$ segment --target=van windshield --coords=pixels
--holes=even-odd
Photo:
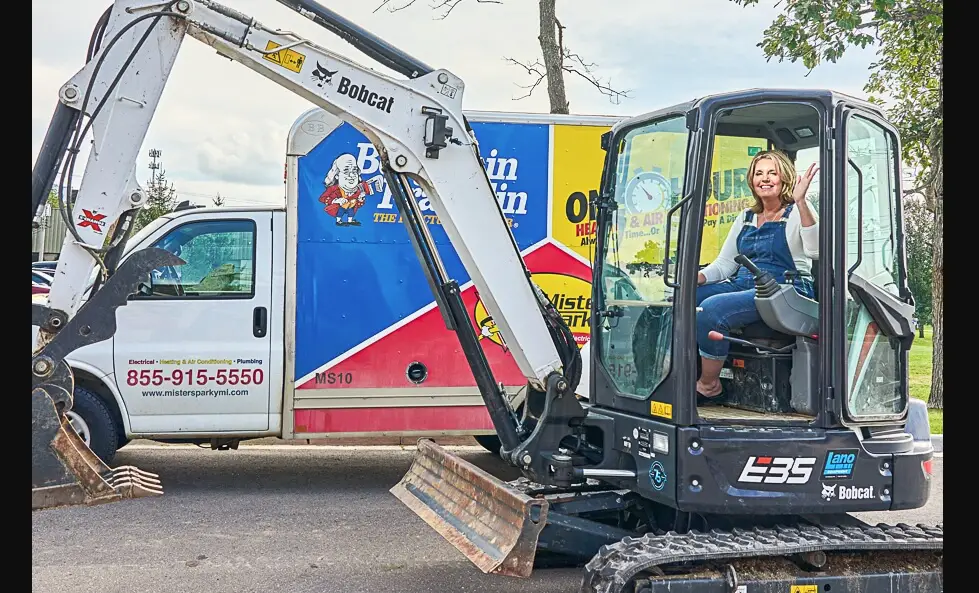
[[[148,236],[150,235],[169,220],[172,217],[166,216],[160,216],[152,221],[132,235],[128,241],[124,250],[123,257],[127,255]]]

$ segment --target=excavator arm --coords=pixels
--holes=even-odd
[[[458,284],[446,274],[408,184],[409,178],[425,190],[448,236],[534,393],[572,396],[581,372],[580,355],[569,330],[541,291],[534,286],[483,167],[475,137],[461,112],[465,83],[448,70],[432,68],[394,48],[319,4],[308,0],[279,0],[285,5],[340,36],[383,65],[406,76],[399,80],[358,64],[292,32],[268,27],[249,16],[211,0],[176,0],[155,3],[144,0],[117,0],[103,15],[92,37],[87,64],[60,88],[58,104],[32,174],[32,217],[54,186],[68,228],[46,307],[35,303],[32,322],[40,327],[33,354],[33,508],[95,503],[162,493],[157,476],[132,468],[108,469],[76,436],[63,415],[71,406],[73,378],[64,358],[78,347],[112,337],[115,327],[115,308],[124,305],[139,281],[155,267],[183,264],[178,257],[157,248],[134,253],[115,269],[135,215],[145,202],[145,193],[136,181],[135,162],[184,39],[188,35],[351,124],[370,139],[379,152],[388,188],[392,192],[448,328],[456,332],[502,442],[504,456],[511,460],[532,459],[526,451],[541,427],[530,428],[517,417],[489,368],[462,302]],[[75,159],[89,130],[92,134],[87,162],[80,173]]]

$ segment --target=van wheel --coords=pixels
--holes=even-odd
[[[110,465],[118,447],[119,439],[116,426],[111,414],[105,403],[94,393],[87,389],[76,385],[74,389],[72,407],[66,414],[67,419],[81,440],[106,464]]]
[[[475,440],[484,448],[490,452],[498,455],[502,444],[498,436],[494,434],[495,435],[474,435]]]

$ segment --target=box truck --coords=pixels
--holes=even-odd
[[[177,254],[186,265],[152,271],[126,305],[116,311],[118,330],[111,339],[79,349],[68,358],[77,378],[71,420],[78,433],[107,464],[129,439],[207,443],[217,449],[236,448],[240,440],[257,438],[306,439],[383,436],[404,437],[471,435],[492,451],[498,447],[493,428],[455,334],[446,328],[381,172],[376,148],[359,131],[318,107],[299,116],[287,138],[284,204],[275,206],[185,208],[160,217],[136,233],[127,246],[128,252],[155,245]],[[607,116],[552,115],[467,111],[496,195],[534,279],[566,319],[582,348],[588,343],[592,256],[596,225],[589,204],[599,186],[604,155],[599,138],[619,118]],[[488,360],[518,408],[526,385],[422,190],[415,185],[414,194],[449,275],[457,280]]]

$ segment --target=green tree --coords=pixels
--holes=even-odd
[[[43,217],[43,208],[39,208],[35,214],[35,218],[32,221],[32,230],[40,229],[42,224],[45,224]],[[51,189],[47,197],[47,204],[53,209],[58,207],[58,200],[56,191]]]
[[[932,263],[934,214],[929,212],[923,199],[916,196],[909,196],[904,200],[909,285],[915,299],[915,309],[919,324],[919,337],[924,337],[924,325],[932,323]]]
[[[566,27],[561,24],[556,14],[556,0],[539,0],[538,16],[539,24],[538,40],[541,50],[541,59],[537,58],[531,61],[522,61],[509,57],[503,58],[508,62],[524,70],[531,81],[529,85],[518,85],[527,90],[526,94],[516,98],[517,100],[529,97],[545,79],[551,114],[570,114],[564,75],[568,73],[578,76],[592,85],[602,94],[607,95],[613,103],[618,103],[621,99],[629,96],[629,91],[616,90],[611,85],[611,81],[602,82],[594,71],[596,64],[585,61],[581,55],[570,50],[566,43],[564,35]],[[464,0],[440,0],[431,7],[443,11],[439,19],[445,19],[453,9]],[[415,4],[415,0],[408,0],[400,7],[391,6],[391,0],[383,0],[374,12],[386,5],[391,13]],[[502,4],[501,0],[475,0],[479,3]]]
[[[800,61],[810,70],[823,62],[836,62],[849,47],[877,46],[879,59],[871,65],[869,78],[864,88],[871,100],[888,108],[888,115],[894,121],[902,136],[903,160],[916,171],[915,186],[905,193],[922,193],[927,211],[932,214],[931,311],[933,334],[933,361],[931,390],[928,402],[934,409],[943,407],[943,123],[943,5],[941,0],[786,0],[782,12],[764,32],[762,41],[758,45],[768,59]],[[745,6],[757,4],[759,0],[731,0]]]
[[[165,169],[161,166],[154,175],[147,189],[147,197],[145,205],[137,214],[133,231],[136,232],[160,216],[173,212],[177,205],[177,198],[173,183],[167,180]]]

